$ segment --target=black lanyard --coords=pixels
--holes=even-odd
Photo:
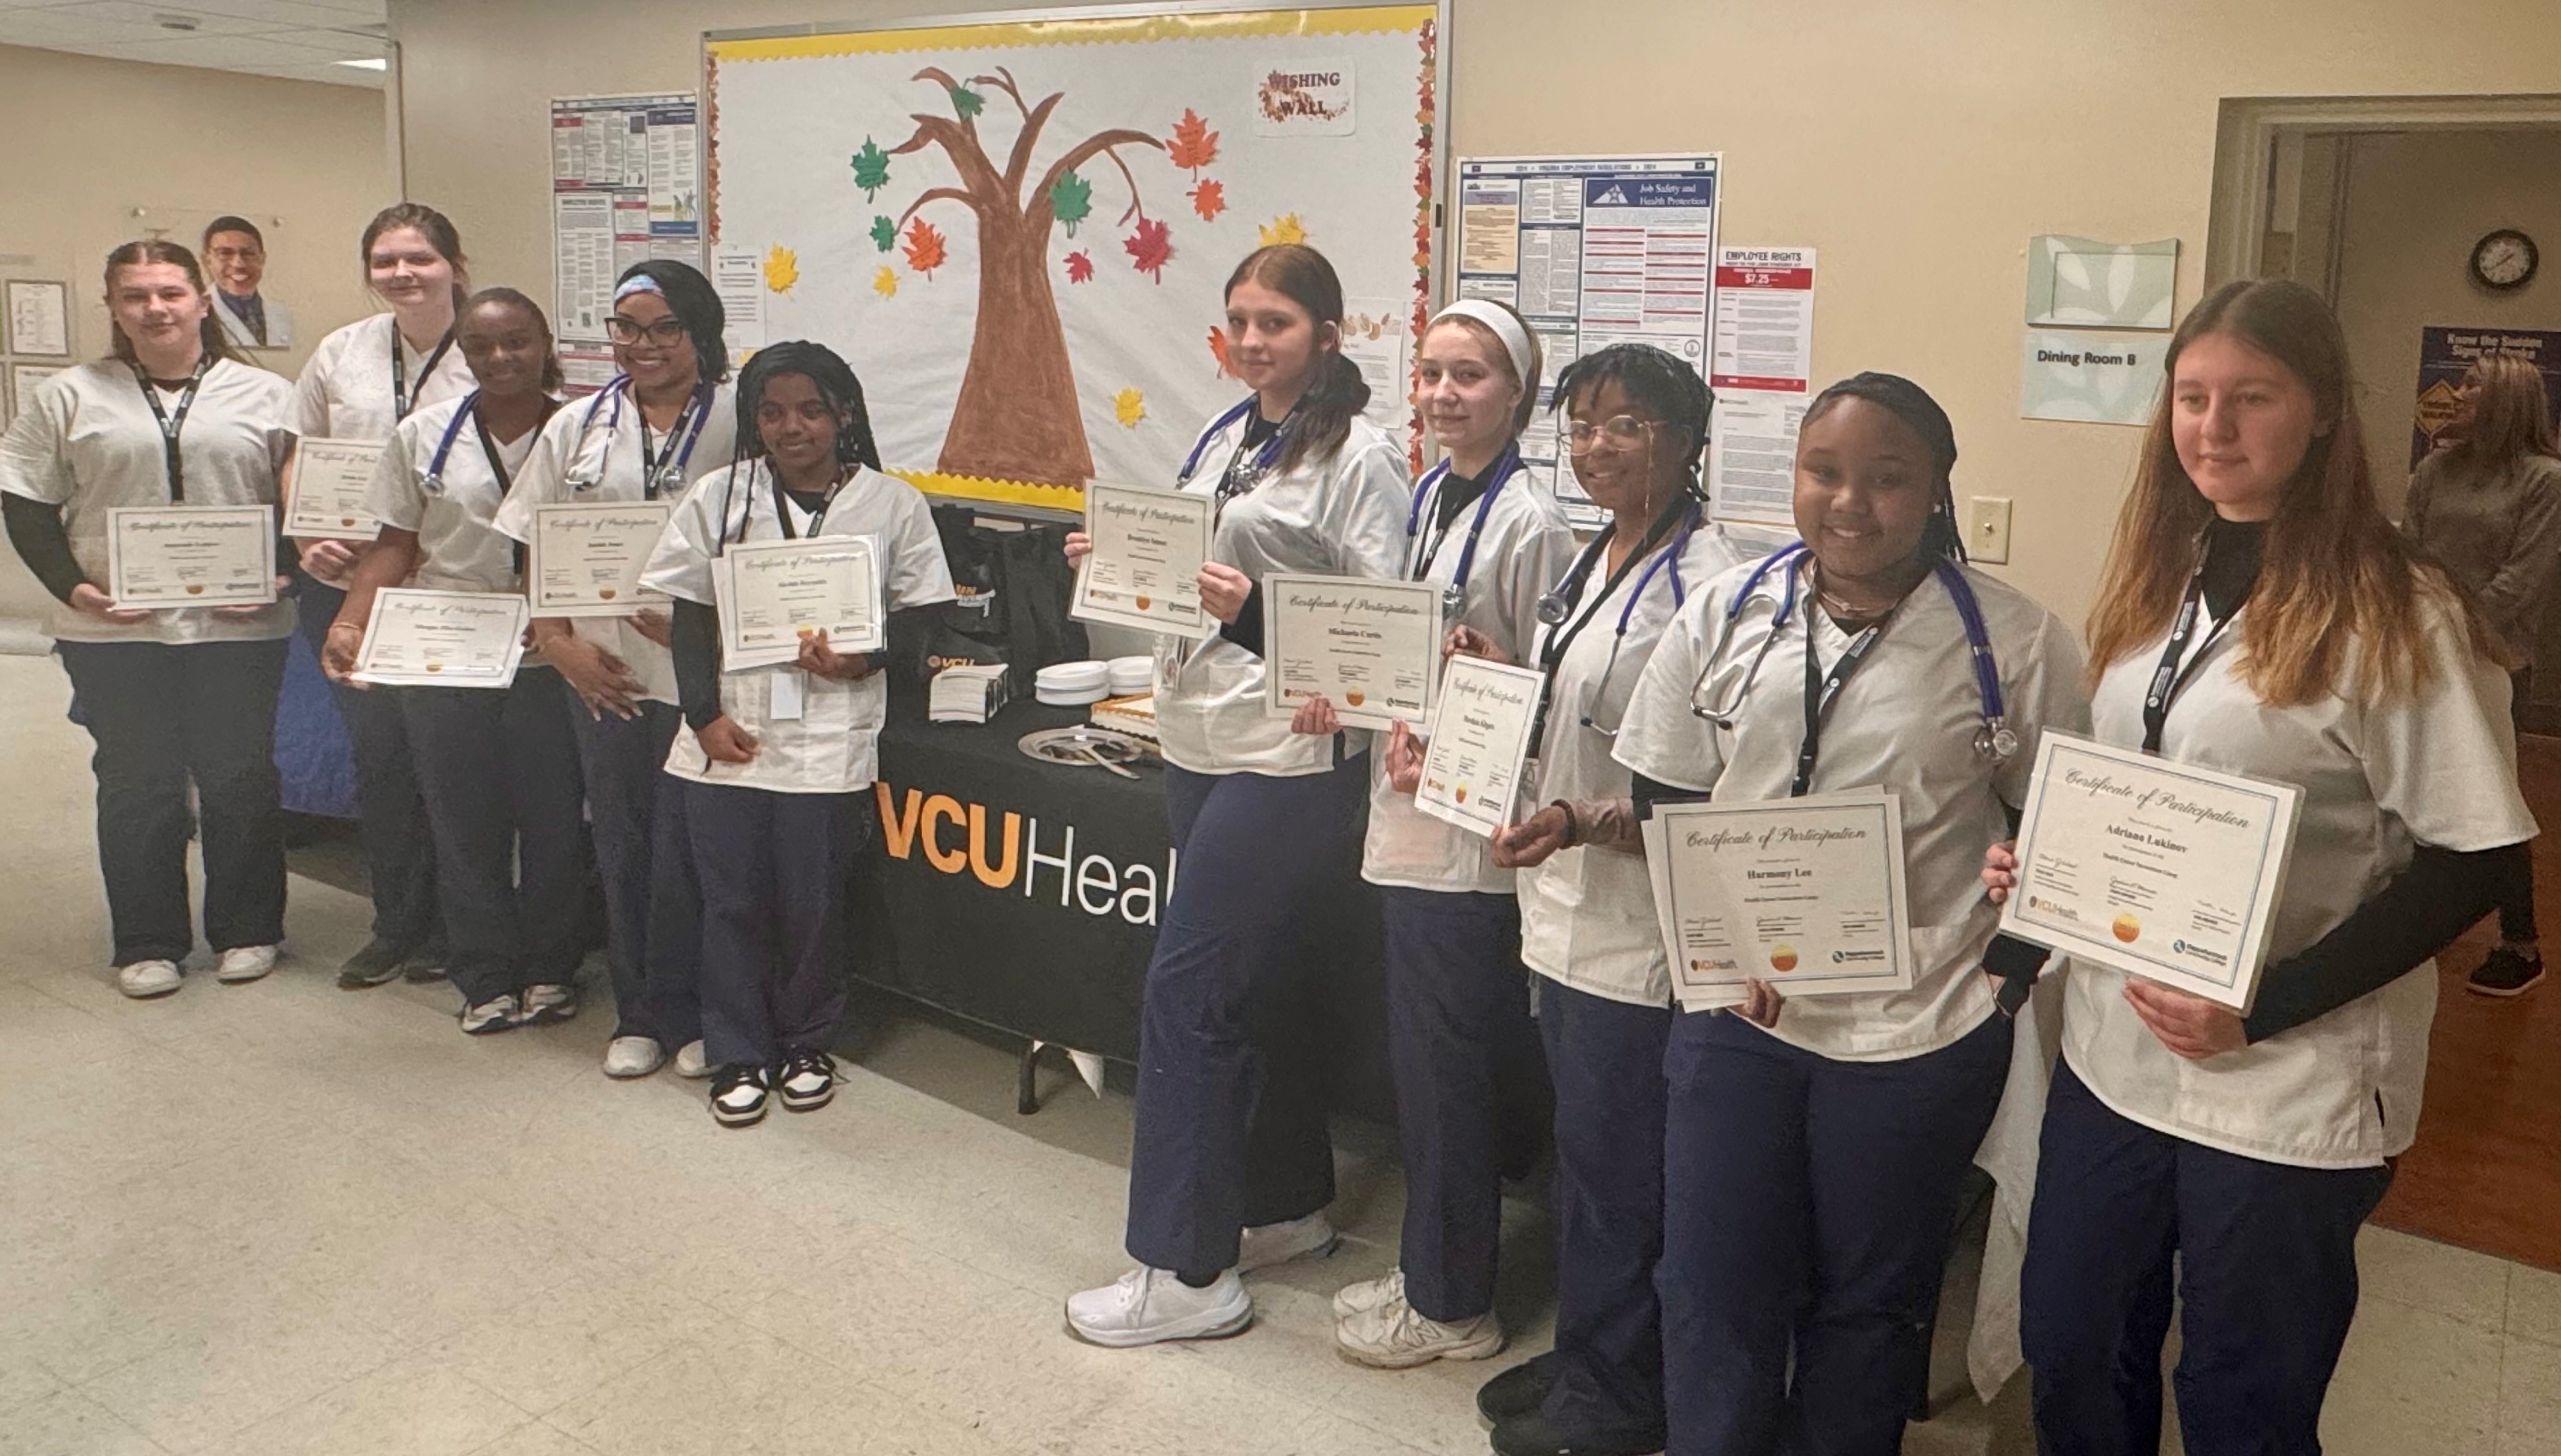
[[[1553,703],[1555,679],[1564,656],[1578,636],[1632,572],[1645,565],[1648,557],[1687,512],[1684,505],[1677,503],[1660,514],[1637,545],[1585,605],[1580,615],[1561,627],[1551,627],[1539,652],[1538,669],[1544,682],[1530,739],[1534,751],[1543,744],[1546,720]],[[1605,526],[1566,574],[1559,587],[1582,591],[1615,536],[1616,521]],[[1623,637],[1625,618],[1623,612],[1620,631]]]
[[[2193,679],[2239,610],[2214,620],[2191,658],[2186,653],[2203,612],[2203,565],[2201,561],[2188,585],[2164,651],[2146,692],[2142,713],[2144,731],[2142,747],[2146,752],[2159,753],[2169,711],[2178,696]]]
[[[391,362],[396,422],[405,418],[418,402],[408,391],[404,344],[396,321],[391,333]],[[449,326],[436,346],[427,357],[423,366],[419,391],[423,394],[437,366],[453,344],[454,332]]]
[[[709,386],[698,387],[669,427],[663,448],[653,449],[651,431],[635,397],[633,403],[640,419],[644,496],[646,500],[655,500],[665,487],[682,485],[682,472],[688,463],[710,412],[713,400]]]
[[[481,417],[475,403],[472,408],[472,421],[487,462],[497,483],[499,497],[503,500],[513,485],[510,472],[504,462],[500,448]],[[537,435],[545,423],[561,406],[561,401],[547,399],[542,415],[528,433]]]
[[[181,431],[213,360],[207,356],[201,357],[178,401],[174,413],[165,409],[160,401],[158,388],[138,362],[133,368],[137,384],[156,420],[164,442],[164,465],[172,504],[184,503]]]
[[[772,468],[768,462],[768,466],[778,524],[784,540],[797,540],[799,536],[792,523],[792,503],[782,483],[779,471]],[[826,514],[851,477],[847,476],[838,480],[809,518],[808,533],[813,537],[819,534]]]
[[[1855,635],[1827,675],[1819,671],[1815,640],[1815,628],[1810,609],[1804,617],[1804,730],[1790,797],[1806,795],[1818,761],[1821,728],[1839,692],[1880,638],[1893,613]]]

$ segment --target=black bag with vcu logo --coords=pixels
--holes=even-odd
[[[1036,671],[1057,662],[1081,660],[1090,653],[1085,627],[1068,616],[1075,573],[1063,555],[1066,526],[1008,522],[999,525],[981,521],[970,506],[937,505],[934,515],[955,590],[955,600],[928,609],[930,626],[919,635],[914,660],[907,664],[911,677],[922,681],[947,666],[1007,664],[1009,687],[1016,698],[1032,697]]]

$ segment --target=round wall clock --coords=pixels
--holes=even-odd
[[[2539,250],[2533,240],[2525,233],[2512,229],[2501,229],[2486,234],[2474,245],[2469,264],[2473,276],[2484,286],[2502,291],[2520,288],[2534,277],[2539,265]]]

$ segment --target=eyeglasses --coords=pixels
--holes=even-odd
[[[207,250],[206,256],[215,262],[254,261],[263,259],[262,249],[253,246],[215,246]]]
[[[1623,414],[1614,416],[1598,425],[1582,420],[1571,421],[1566,432],[1570,453],[1587,454],[1597,446],[1613,450],[1632,449],[1643,443],[1651,429],[1659,426],[1660,422]]]
[[[605,322],[606,332],[612,342],[626,345],[638,343],[645,339],[653,344],[670,345],[683,341],[687,336],[686,324],[679,318],[671,316],[645,324],[619,315],[611,315]]]

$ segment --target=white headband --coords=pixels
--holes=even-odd
[[[1538,384],[1534,377],[1532,347],[1528,333],[1513,314],[1497,304],[1474,298],[1459,298],[1446,305],[1432,319],[1434,325],[1455,318],[1464,318],[1482,325],[1491,331],[1508,353],[1516,379],[1525,391],[1534,391]]]

